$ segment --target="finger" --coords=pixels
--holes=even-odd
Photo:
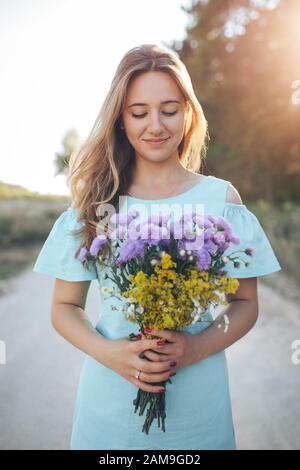
[[[143,359],[139,358],[135,364],[135,369],[137,370],[141,370],[141,371],[153,374],[154,373],[159,373],[169,371],[174,368],[177,364],[177,361],[158,361],[160,362],[148,361],[147,359]]]
[[[160,340],[154,339],[144,339],[146,340],[141,340],[133,342],[132,343],[132,347],[135,352],[140,352],[145,350],[148,349],[160,350],[164,348],[165,346],[164,342]]]
[[[174,342],[176,338],[176,333],[174,330],[160,329],[151,329],[151,331],[149,331],[145,330],[145,332],[151,333],[152,336],[156,336],[170,342]]]
[[[154,352],[162,354],[172,354],[172,349],[174,349],[174,348],[173,344],[169,343],[167,343],[163,340],[156,340],[157,342],[154,347],[151,348]]]
[[[176,370],[173,366],[173,369],[164,372],[158,373],[149,373],[142,371],[140,375],[140,379],[144,382],[149,383],[154,383],[167,381],[170,377],[176,374]]]
[[[150,360],[157,362],[159,362],[168,360],[172,361],[172,357],[168,354],[161,353],[157,353],[152,350],[147,350],[145,351],[144,352],[144,357],[145,357]]]
[[[161,393],[161,392],[164,387],[161,385],[155,386],[157,385],[152,385],[146,382],[133,378],[132,383],[137,386],[137,388],[147,392],[154,393]]]

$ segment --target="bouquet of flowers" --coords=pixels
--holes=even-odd
[[[152,215],[144,221],[140,221],[138,211],[130,211],[126,215],[118,213],[112,215],[109,221],[117,227],[112,230],[106,224],[106,231],[96,236],[88,249],[83,247],[80,252],[80,260],[86,266],[91,262],[97,262],[101,265],[109,267],[110,277],[107,273],[105,278],[110,278],[115,286],[112,290],[104,286],[101,291],[121,300],[119,310],[128,321],[139,325],[141,334],[137,335],[133,334],[129,335],[130,340],[139,340],[143,335],[147,338],[152,338],[147,329],[164,329],[179,330],[184,327],[205,319],[209,305],[228,304],[223,294],[235,293],[240,285],[238,279],[226,277],[226,264],[232,262],[236,268],[241,265],[237,253],[243,252],[252,257],[256,251],[254,247],[234,251],[224,257],[225,250],[232,244],[238,245],[241,241],[233,232],[230,224],[221,216],[216,217],[211,215],[205,217],[195,211],[184,215],[176,222],[170,220],[169,214],[163,213]],[[143,414],[148,404],[147,414],[142,431],[148,433],[153,420],[157,418],[159,427],[162,420],[162,430],[165,431],[165,393],[150,393],[139,389],[134,403],[136,412],[140,408],[139,416]],[[228,315],[223,315],[218,327],[223,327],[225,334],[229,326]],[[158,384],[165,387],[166,383],[173,381],[169,380]],[[251,263],[243,261],[247,266]]]

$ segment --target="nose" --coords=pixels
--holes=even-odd
[[[149,113],[148,130],[149,132],[155,134],[159,134],[162,130],[163,132],[163,125],[162,125],[160,113],[158,112],[153,111],[152,113]]]

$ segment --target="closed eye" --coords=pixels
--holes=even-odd
[[[172,116],[176,114],[179,111],[176,111],[171,113],[165,112],[161,112],[164,114],[168,116]],[[146,116],[147,113],[142,114],[138,115],[132,114],[133,117],[137,118],[141,118],[145,116]]]

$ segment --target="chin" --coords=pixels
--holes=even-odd
[[[145,157],[146,160],[153,162],[163,162],[167,161],[171,159],[171,155],[169,153],[167,154],[159,154],[155,156],[151,155]]]
[[[161,161],[170,159],[173,155],[178,153],[178,147],[165,149],[164,148],[158,149],[159,148],[151,149],[145,151],[145,148],[141,149],[139,149],[137,145],[135,148],[135,154],[146,160],[153,161]]]

